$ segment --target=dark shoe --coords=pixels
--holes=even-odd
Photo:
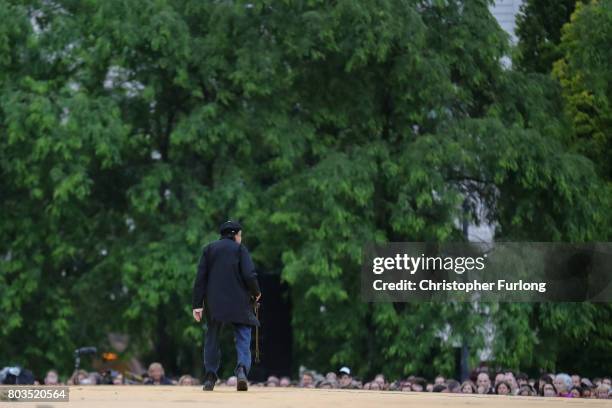
[[[248,382],[245,369],[243,366],[239,366],[236,371],[237,381],[237,391],[247,391],[248,389]]]
[[[207,373],[203,387],[204,392],[205,391],[213,391],[215,384],[217,379],[215,374],[211,373]]]

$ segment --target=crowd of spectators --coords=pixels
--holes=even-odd
[[[349,367],[342,367],[336,372],[329,372],[324,375],[302,368],[298,380],[294,381],[286,376],[269,376],[265,382],[253,382],[251,386],[270,387],[287,387],[333,389],[354,389],[380,391],[420,392],[478,394],[492,394],[510,396],[529,396],[612,399],[611,378],[607,377],[590,379],[577,374],[569,375],[565,373],[548,373],[534,379],[523,373],[516,373],[511,370],[502,370],[494,373],[485,368],[473,372],[468,379],[462,382],[439,375],[431,381],[419,376],[411,376],[393,381],[388,381],[384,374],[378,374],[369,381],[363,381],[353,376]],[[81,370],[76,372],[63,383],[56,370],[49,370],[42,381],[43,385],[92,385],[103,384],[124,385],[133,384],[195,386],[200,384],[197,378],[187,375],[176,378],[166,377],[163,366],[159,363],[155,362],[150,364],[147,371],[144,375],[125,374],[111,370],[103,374]],[[25,378],[28,383],[41,384],[26,369],[20,373],[18,367],[6,367],[0,374],[0,383],[10,384],[20,383],[19,378]],[[236,387],[237,377],[233,376],[223,380],[219,379],[217,386]]]
[[[436,376],[432,382],[422,377],[416,376],[409,376],[403,379],[388,382],[384,374],[377,374],[371,381],[365,382],[352,377],[349,367],[342,367],[337,373],[330,372],[323,376],[311,371],[303,371],[300,380],[294,386],[306,388],[351,389],[359,389],[379,391],[425,392],[476,394],[491,394],[511,396],[535,396],[577,398],[592,398],[605,399],[612,398],[611,383],[610,377],[589,379],[576,374],[570,375],[563,373],[546,373],[536,379],[530,378],[525,373],[516,373],[511,370],[504,370],[491,374],[488,369],[474,371],[469,378],[461,383],[455,379]],[[270,376],[264,386],[283,386],[277,377]]]

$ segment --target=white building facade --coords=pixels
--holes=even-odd
[[[495,0],[494,5],[490,9],[491,13],[497,20],[499,24],[505,31],[511,35],[511,39],[514,44],[516,41],[515,31],[516,25],[516,17],[518,14],[522,0]]]

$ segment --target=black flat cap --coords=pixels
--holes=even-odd
[[[220,233],[223,234],[230,232],[234,234],[238,233],[242,228],[242,226],[237,222],[230,220],[228,220],[220,225],[219,230]]]

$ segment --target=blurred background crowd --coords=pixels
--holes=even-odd
[[[612,399],[612,382],[610,376],[590,379],[577,374],[557,373],[544,373],[538,378],[531,378],[525,373],[503,369],[496,372],[484,367],[473,371],[467,380],[462,382],[440,375],[430,379],[413,375],[400,379],[389,379],[381,373],[368,380],[353,377],[350,367],[343,366],[337,372],[331,371],[323,374],[301,367],[298,379],[293,379],[287,376],[269,376],[265,382],[253,382],[250,386],[261,387],[286,387],[383,391],[481,394],[492,394],[510,396],[531,396],[577,398]],[[175,378],[166,376],[162,363],[152,362],[147,371],[141,375],[110,370],[103,373],[77,370],[68,378],[62,379],[56,370],[49,370],[44,377],[39,379],[30,372],[19,367],[5,367],[0,373],[0,383],[9,384],[36,384],[52,386],[59,385],[161,385],[196,386],[201,384],[198,379],[188,374]],[[236,387],[236,377],[232,376],[226,379],[218,379],[218,386]]]

